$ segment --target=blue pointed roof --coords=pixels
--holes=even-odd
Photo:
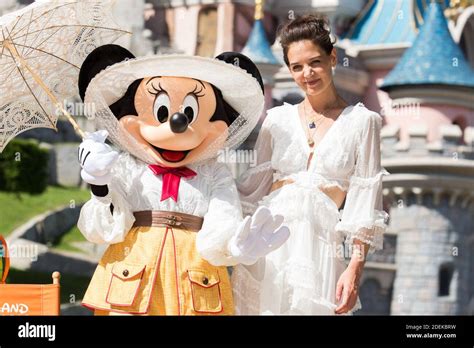
[[[414,2],[414,17],[417,27],[419,27],[423,24],[426,10],[429,6],[429,1],[425,0],[409,0]],[[450,7],[450,1],[452,0],[435,0],[440,3],[443,8],[443,10]],[[402,1],[406,1],[408,0],[404,0]]]
[[[426,12],[424,19],[424,23],[420,28],[419,34],[410,48],[406,50],[394,69],[386,76],[382,84],[381,89],[387,91],[395,87],[414,85],[442,85],[461,86],[474,88],[474,72],[471,68],[466,60],[462,51],[452,38],[445,19],[441,5],[436,2],[432,2]]]
[[[274,55],[272,51],[265,32],[262,21],[259,19],[255,21],[254,26],[251,32],[248,40],[242,52],[256,63],[263,63],[279,65],[279,63],[277,59]]]
[[[372,0],[367,3],[365,7],[360,13],[358,18],[355,23],[344,38],[351,40],[352,44],[361,45],[385,44],[406,43],[404,42],[412,43],[416,36],[416,28],[413,19],[413,8],[412,0],[391,0],[387,1],[379,0]]]

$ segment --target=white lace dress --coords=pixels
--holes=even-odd
[[[272,211],[283,215],[291,233],[289,240],[280,248],[250,267],[239,265],[233,268],[232,281],[237,314],[333,314],[337,304],[335,300],[336,284],[345,267],[343,241],[349,246],[355,238],[371,245],[369,252],[382,248],[383,235],[387,214],[382,211],[382,176],[387,173],[380,165],[380,139],[381,117],[360,103],[344,109],[315,149],[310,167],[306,169],[310,150],[299,118],[297,105],[286,104],[269,110],[258,137],[255,149],[257,153],[257,166],[246,172],[238,181],[244,213],[252,213],[258,205],[268,206]],[[319,187],[335,186],[347,192],[344,210],[339,212],[336,204]],[[268,194],[273,181],[291,179],[295,182]],[[359,300],[351,312],[362,307]]]

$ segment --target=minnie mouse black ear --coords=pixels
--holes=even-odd
[[[259,83],[263,94],[264,92],[264,87],[262,78],[258,69],[254,62],[249,58],[241,53],[235,52],[223,52],[215,58],[224,61],[227,63],[232,64],[241,68],[245,70],[255,78]]]
[[[128,50],[118,45],[108,44],[99,47],[93,50],[85,59],[80,69],[78,83],[80,97],[84,102],[85,92],[90,82],[99,72],[112,65],[123,61],[127,59],[132,59],[136,57]]]

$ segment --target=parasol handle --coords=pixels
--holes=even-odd
[[[41,78],[32,69],[28,64],[18,53],[16,49],[8,39],[4,41],[4,47],[8,49],[13,56],[27,69],[37,84],[44,90],[48,97],[51,101],[66,117],[73,127],[75,131],[82,139],[86,136],[70,113],[66,110],[56,97],[49,89]],[[50,121],[56,131],[57,129],[53,121],[49,115],[46,115]]]

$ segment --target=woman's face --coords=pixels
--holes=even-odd
[[[308,95],[319,95],[332,85],[332,68],[336,66],[336,51],[334,48],[329,56],[323,49],[309,40],[302,40],[290,44],[287,55],[289,63],[289,69],[293,78],[299,87]]]

